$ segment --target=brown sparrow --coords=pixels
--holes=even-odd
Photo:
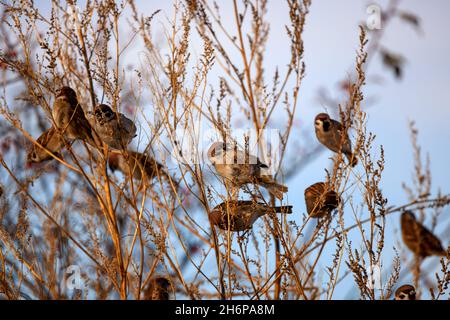
[[[403,241],[408,248],[417,256],[421,258],[427,258],[425,257],[436,255],[441,256],[445,256],[446,252],[442,246],[440,240],[431,232],[420,223],[416,219],[413,213],[409,211],[404,211],[401,216],[401,227],[402,237]]]
[[[352,152],[351,142],[348,135],[345,131],[343,125],[339,122],[330,118],[328,114],[324,113],[319,113],[315,118],[315,129],[316,135],[319,141],[325,146],[332,151],[337,153],[342,152],[348,159],[350,164],[353,166],[357,165],[358,160]]]
[[[158,277],[151,279],[147,288],[144,293],[144,298],[147,300],[169,300],[169,295],[170,281],[164,277]]]
[[[81,106],[78,102],[76,93],[71,87],[62,87],[57,94],[53,107],[53,117],[57,128],[66,138],[71,140],[78,139],[84,140],[92,145],[95,145],[94,139],[92,135],[92,129],[87,119]]]
[[[416,300],[416,292],[414,286],[410,285],[401,285],[395,292],[395,296],[394,300]]]
[[[125,149],[131,141],[136,135],[136,127],[134,122],[121,113],[115,112],[106,104],[101,104],[95,107],[94,113],[88,112],[88,118],[92,127],[101,139],[112,148],[117,149]]]
[[[151,180],[159,175],[163,176],[169,181],[172,179],[175,183],[175,180],[171,178],[164,168],[162,164],[157,161],[152,157],[146,154],[130,151],[125,152],[127,153],[111,152],[108,161],[109,167],[113,172],[117,170],[121,171],[124,175],[131,175],[135,179],[140,181],[144,178]]]
[[[53,159],[53,157],[50,153],[58,157],[60,157],[59,153],[64,146],[64,142],[61,136],[53,126],[42,133],[36,141],[27,152],[27,162],[32,163],[38,163]]]
[[[212,223],[223,230],[238,231],[244,231],[252,228],[253,225],[258,218],[266,214],[283,213],[288,214],[292,214],[292,206],[283,206],[271,207],[264,204],[251,201],[245,201],[242,200],[238,201],[227,201],[220,204],[211,210],[209,216]]]
[[[306,206],[308,214],[313,218],[320,218],[330,214],[334,209],[336,209],[340,202],[340,198],[337,193],[324,183],[323,182],[319,182],[310,186],[306,189],[304,193]]]
[[[403,72],[403,67],[405,60],[403,56],[395,54],[386,50],[381,50],[380,52],[384,66],[392,71],[397,79],[401,79]]]
[[[277,183],[272,176],[261,174],[261,169],[268,168],[266,164],[262,163],[258,158],[245,152],[230,147],[226,144],[222,142],[216,142],[208,149],[208,158],[214,166],[217,173],[222,177],[233,184],[238,187],[245,184],[254,183],[267,189],[270,194],[281,200],[283,197],[283,193],[288,192],[288,187]]]

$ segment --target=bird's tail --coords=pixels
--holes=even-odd
[[[283,194],[287,192],[288,192],[288,187],[284,185],[282,185],[273,180],[273,178],[269,176],[262,176],[260,179],[260,184],[268,190],[268,192],[278,199],[282,200],[283,198]]]
[[[346,156],[348,160],[350,165],[353,167],[355,167],[357,165],[358,161],[358,159],[355,154],[350,152],[351,153],[346,153]]]
[[[279,206],[273,207],[274,211],[277,213],[292,214],[293,205],[289,205],[287,206]]]

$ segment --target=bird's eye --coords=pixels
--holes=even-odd
[[[399,294],[400,299],[402,299],[402,300],[406,298],[406,295],[404,293],[400,293],[402,294]]]

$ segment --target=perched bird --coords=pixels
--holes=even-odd
[[[280,184],[275,181],[271,175],[266,175],[262,174],[261,169],[268,168],[268,166],[262,162],[256,157],[240,150],[236,148],[232,148],[228,145],[222,142],[216,142],[208,149],[208,158],[214,166],[217,173],[235,186],[239,187],[245,184],[254,183],[267,189],[269,193],[279,199],[283,199],[283,193],[288,192],[288,187]]]
[[[401,216],[401,226],[402,238],[406,246],[417,256],[421,258],[427,258],[425,257],[436,255],[441,256],[445,256],[446,252],[442,246],[440,240],[431,232],[420,223],[416,219],[414,214],[409,211],[404,211]]]
[[[401,285],[395,292],[395,296],[394,300],[416,300],[416,292],[414,286],[410,285]]]
[[[319,182],[310,186],[306,189],[304,193],[306,206],[308,214],[313,218],[320,218],[330,214],[334,209],[336,209],[340,202],[340,198],[337,193],[324,183],[323,182]]]
[[[220,204],[211,210],[209,215],[211,222],[222,230],[239,231],[244,231],[252,228],[253,225],[258,218],[267,214],[279,213],[292,214],[292,206],[282,206],[272,207],[264,204],[251,201],[245,201],[241,200],[239,201],[227,201]]]
[[[398,79],[402,78],[403,70],[403,65],[405,61],[405,59],[403,56],[395,54],[386,50],[381,50],[380,52],[384,66],[392,71],[397,79]]]
[[[115,112],[106,104],[99,104],[94,110],[94,112],[88,112],[88,118],[89,122],[94,130],[103,141],[112,148],[117,149],[125,149],[131,141],[136,135],[136,127],[134,122],[121,113]]]
[[[118,170],[122,172],[123,174],[132,176],[135,179],[139,181],[143,180],[143,178],[149,181],[158,176],[158,174],[163,177],[168,181],[172,180],[175,184],[175,180],[172,178],[170,176],[164,168],[162,164],[157,161],[152,157],[146,154],[132,151],[127,151],[126,153],[112,152],[110,153],[108,161],[109,168],[113,171]]]
[[[57,128],[66,138],[71,140],[80,139],[85,141],[95,146],[95,141],[92,135],[92,129],[87,119],[81,106],[78,102],[76,93],[71,87],[62,87],[57,94],[53,107],[53,117]]]
[[[423,32],[421,20],[418,16],[409,12],[402,11],[398,13],[398,14],[401,19],[407,23],[408,23],[420,34],[424,33]]]
[[[348,159],[351,166],[355,166],[357,164],[358,160],[352,152],[351,142],[348,135],[345,131],[343,125],[339,122],[330,118],[328,114],[324,113],[319,113],[315,118],[315,132],[318,139],[322,144],[332,151],[337,153],[342,152]]]
[[[169,300],[169,294],[170,282],[167,278],[163,277],[156,277],[152,279],[151,279],[147,288],[144,293],[144,298],[147,300]]]
[[[53,126],[42,133],[36,141],[27,152],[27,162],[32,163],[38,163],[53,159],[52,155],[49,152],[53,153],[55,156],[60,157],[59,153],[64,146],[64,142],[61,136]]]

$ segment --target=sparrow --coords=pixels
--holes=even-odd
[[[155,177],[158,177],[158,174],[165,178],[169,181],[175,181],[167,172],[164,168],[162,164],[152,157],[146,154],[132,151],[128,151],[125,153],[111,152],[108,159],[108,163],[109,167],[113,172],[117,170],[121,171],[125,175],[130,175],[136,180],[140,181],[144,178],[145,179],[151,180]]]
[[[169,300],[169,294],[170,282],[167,278],[163,277],[156,277],[152,279],[151,279],[147,288],[144,293],[144,298],[147,300]]]
[[[443,247],[439,239],[430,231],[419,222],[416,219],[414,214],[409,211],[404,211],[401,216],[401,227],[402,237],[403,241],[408,248],[417,256],[421,258],[427,258],[425,257],[436,255],[441,256],[445,256],[446,252]]]
[[[398,79],[402,78],[403,72],[403,65],[405,61],[405,59],[403,56],[395,54],[386,50],[381,50],[381,55],[384,66],[392,71],[397,79]]]
[[[88,118],[89,122],[94,130],[105,143],[112,148],[117,149],[125,149],[131,141],[136,135],[137,130],[134,122],[121,113],[115,112],[106,104],[99,104],[94,110],[94,112],[88,112]]]
[[[411,285],[401,285],[395,292],[395,296],[394,300],[416,300],[416,294],[415,287]]]
[[[304,192],[305,200],[307,211],[310,217],[315,218],[320,218],[329,215],[333,210],[337,208],[341,200],[337,193],[324,183],[322,182],[318,182],[308,187]]]
[[[64,146],[64,142],[61,136],[53,126],[45,131],[40,135],[36,141],[27,152],[27,163],[38,163],[53,159],[53,157],[49,152],[53,153],[54,156],[60,157],[59,153]]]
[[[214,142],[208,151],[208,157],[218,174],[225,179],[238,187],[245,184],[254,183],[267,189],[270,194],[281,200],[283,197],[283,193],[288,192],[288,187],[280,184],[275,181],[271,175],[265,175],[261,174],[261,169],[269,168],[256,157],[240,150],[236,148],[232,148],[228,145],[222,142]]]
[[[272,207],[258,202],[241,200],[239,201],[234,200],[232,201],[226,201],[218,205],[212,209],[209,215],[211,222],[222,230],[239,231],[243,231],[251,229],[253,225],[258,218],[267,214],[279,213],[290,214],[292,213],[292,206],[282,206]]]
[[[357,164],[358,160],[352,152],[351,142],[348,135],[345,131],[343,125],[339,122],[333,119],[331,119],[329,115],[325,113],[319,113],[315,118],[315,131],[318,141],[332,151],[337,153],[342,152],[348,159],[352,167],[353,167]]]
[[[399,17],[404,21],[408,23],[419,33],[423,33],[423,31],[421,27],[421,19],[417,16],[416,15],[409,12],[405,12],[403,11],[398,13]]]
[[[72,88],[66,86],[61,88],[58,92],[54,103],[52,112],[56,127],[65,137],[70,140],[81,139],[93,145],[95,145],[94,139],[92,135],[92,129],[87,119],[81,106],[78,101],[76,93]]]

